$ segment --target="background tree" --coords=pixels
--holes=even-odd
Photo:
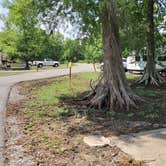
[[[154,7],[155,1],[153,0],[147,0],[146,6],[147,16],[147,63],[146,67],[144,71],[143,77],[139,80],[139,83],[145,83],[145,85],[158,85],[164,82],[164,81],[156,70],[155,61],[155,38],[154,34],[155,34],[154,15]]]
[[[58,34],[51,34],[53,35],[46,34],[46,37],[44,42],[43,42],[41,47],[43,47],[42,53],[43,54],[36,59],[38,59],[42,60],[46,58],[49,58],[53,60],[60,60],[60,62],[63,58],[62,59],[64,52],[64,45],[63,47],[64,42],[64,38],[62,34],[56,33]]]
[[[101,34],[96,37],[84,39],[83,43],[84,47],[84,51],[83,52],[85,59],[88,63],[95,63],[102,62],[103,56],[103,49]]]
[[[77,39],[73,40],[75,39],[66,39],[64,43],[64,52],[63,61],[68,61],[77,62],[79,60],[84,60],[83,49],[83,47],[80,41]]]
[[[18,57],[17,48],[17,42],[20,35],[20,34],[15,31],[14,31],[10,29],[6,29],[2,32],[0,32],[0,49],[2,53],[3,51],[3,56],[7,59],[13,60],[17,58]]]
[[[35,1],[31,0],[27,1],[21,0],[16,0],[12,1],[5,1],[6,3],[6,7],[10,10],[6,19],[6,26],[8,29],[12,29],[21,35],[19,35],[19,39],[17,42],[17,52],[20,58],[21,59],[25,61],[27,70],[29,68],[29,64],[28,61],[33,60],[31,59],[37,55],[38,54],[33,51],[37,50],[37,53],[39,49],[36,49],[36,46],[40,47],[37,45],[36,40],[39,41],[41,41],[36,39],[39,35],[39,33],[37,27],[38,20],[37,15],[38,17],[38,11],[37,6]]]

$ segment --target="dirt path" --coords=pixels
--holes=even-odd
[[[32,73],[27,73],[19,75],[16,75],[4,77],[0,77],[0,166],[3,166],[4,164],[3,150],[4,144],[4,132],[5,118],[6,106],[10,89],[13,85],[19,82],[24,81],[34,80],[48,78],[61,76],[69,74],[68,73],[68,69],[57,69],[55,70],[50,70],[38,72]],[[93,71],[92,65],[88,64],[79,64],[78,66],[74,66],[72,69],[73,74],[74,73],[83,72]]]

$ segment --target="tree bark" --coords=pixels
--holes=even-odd
[[[29,62],[27,61],[25,61],[25,68],[26,70],[30,70]]]
[[[116,111],[121,110],[129,110],[130,107],[136,106],[136,101],[140,101],[139,97],[133,93],[127,82],[125,75],[125,71],[122,63],[122,59],[120,51],[119,33],[117,21],[116,6],[116,0],[104,0],[103,4],[102,17],[102,35],[103,39],[104,55],[104,67],[102,76],[100,78],[96,84],[94,88],[92,93],[89,96],[89,102],[92,107],[97,107],[100,109],[104,107],[108,108],[108,109]]]
[[[138,82],[141,83],[145,83],[145,85],[160,85],[164,81],[160,76],[158,72],[156,71],[155,62],[155,50],[154,33],[154,0],[147,0],[147,62],[146,67],[144,71],[144,73],[142,77]]]

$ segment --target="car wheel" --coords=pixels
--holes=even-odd
[[[43,66],[43,64],[38,64],[38,68],[42,68]]]
[[[52,66],[54,67],[58,67],[59,65],[60,64],[56,63]]]

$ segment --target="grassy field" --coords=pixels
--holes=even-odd
[[[131,159],[116,149],[109,147],[103,149],[101,148],[87,148],[87,146],[83,144],[82,140],[84,135],[95,134],[101,134],[105,136],[110,136],[116,134],[122,134],[132,132],[137,132],[146,129],[151,129],[154,123],[166,123],[166,102],[165,104],[166,96],[166,89],[155,89],[145,88],[141,86],[133,86],[133,90],[147,101],[147,103],[143,103],[137,110],[130,110],[130,112],[115,112],[111,111],[90,109],[85,106],[79,104],[79,102],[73,99],[79,99],[84,94],[90,90],[90,80],[96,80],[99,74],[97,73],[81,73],[73,76],[71,83],[66,76],[64,77],[55,79],[26,82],[18,85],[22,87],[21,94],[26,95],[27,99],[21,104],[8,108],[8,114],[13,114],[13,110],[22,121],[19,123],[24,125],[22,127],[22,132],[28,136],[29,136],[27,144],[30,151],[35,149],[36,154],[39,152],[44,153],[44,157],[39,158],[41,163],[50,164],[50,161],[57,161],[61,162],[66,161],[73,164],[72,155],[79,154],[78,161],[82,161],[84,157],[85,153],[91,158],[95,157],[96,164],[104,164],[103,161],[112,164],[111,162],[117,159],[111,157],[113,152],[118,151],[118,155],[122,162],[120,162],[119,166],[130,166],[135,163],[135,166],[145,165]],[[134,82],[139,76],[128,74],[127,77],[130,83]],[[140,121],[151,123],[148,127],[142,124],[138,125]],[[107,158],[102,157],[107,153]],[[86,160],[85,165],[89,162]]]
[[[39,116],[46,115],[45,109],[47,108],[48,112],[48,114],[52,114],[55,117],[59,117],[59,114],[62,113],[66,112],[66,107],[67,106],[71,107],[66,103],[65,107],[59,107],[58,103],[63,103],[64,101],[71,100],[78,97],[79,96],[84,92],[90,90],[90,80],[96,80],[99,74],[97,73],[82,73],[82,74],[74,76],[71,82],[69,81],[67,77],[60,78],[47,85],[42,86],[41,88],[37,88],[36,90],[32,92],[32,96],[36,99],[36,103],[29,101],[27,104],[27,108],[28,108],[34,112],[34,110],[38,110],[38,108],[44,108],[38,112],[36,111],[35,112],[35,116],[39,114]],[[121,117],[125,118],[124,117],[132,119],[152,121],[160,121],[161,119],[165,120],[166,113],[161,110],[165,108],[166,108],[165,97],[166,99],[166,90],[164,89],[157,89],[145,88],[141,86],[133,87],[134,92],[146,100],[149,103],[144,103],[137,111],[133,110],[132,109],[129,113],[123,112],[117,113],[109,111],[105,113],[110,115],[111,116]],[[139,76],[128,74],[127,77],[129,82],[132,83],[136,80],[137,80]],[[155,98],[156,102],[151,102]],[[26,83],[31,87],[31,84]],[[26,84],[25,82],[24,86],[24,88]]]
[[[86,91],[90,88],[88,88],[88,84],[90,84],[90,79],[96,79],[98,75],[97,73],[83,73],[83,74],[74,76],[71,82],[68,79],[68,77],[59,78],[53,81],[53,83],[48,84],[50,85],[45,85],[38,89],[38,87],[33,93],[32,91],[32,96],[37,99],[35,102],[35,104],[33,101],[29,101],[26,106],[27,106],[27,108],[33,111],[33,110],[37,110],[42,107],[43,109],[44,111],[46,106],[47,109],[49,114],[54,114],[54,118],[55,117],[57,113],[57,117],[59,117],[59,113],[64,112],[66,111],[64,109],[59,107],[58,104],[60,102],[66,97],[69,98],[74,98],[79,95],[81,95],[79,94]],[[42,116],[42,114],[45,114],[45,110],[43,113],[40,109],[39,113],[38,111],[35,111],[35,117],[38,116]],[[31,84],[25,82],[23,86],[26,87],[27,91],[31,86]],[[48,107],[48,105],[51,111],[52,109],[51,113],[48,108]],[[36,88],[35,84],[33,87]]]

